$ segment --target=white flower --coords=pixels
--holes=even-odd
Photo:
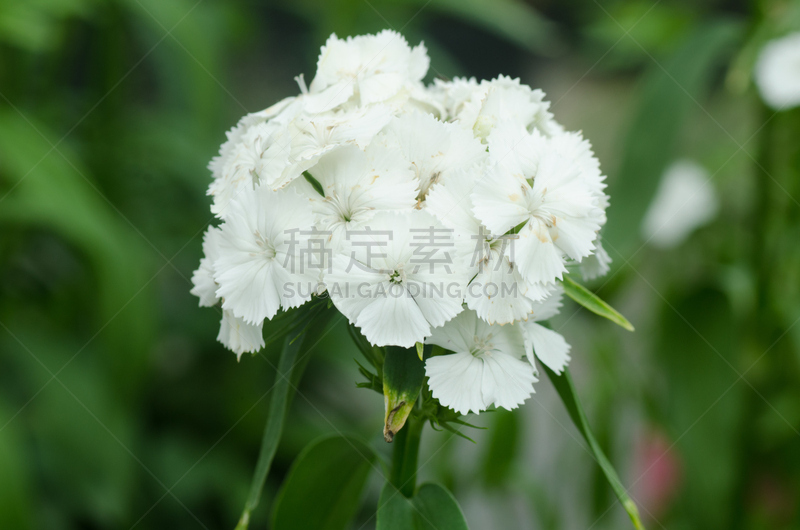
[[[762,49],[755,65],[754,72],[755,80],[762,98],[768,105],[777,110],[785,110],[800,105],[800,31],[769,42]]]
[[[410,90],[412,85],[419,82],[427,73],[429,61],[425,47],[421,44],[412,49],[401,35],[393,31],[385,30],[375,35],[354,36],[341,41],[334,33],[322,48],[317,65],[317,73],[309,87],[310,94],[324,94],[329,100],[329,104],[320,106],[318,110],[327,110],[345,101],[355,94],[361,106],[386,101],[398,95],[402,90]]]
[[[548,138],[535,131],[532,135],[512,125],[495,130],[489,137],[489,150],[493,162],[476,185],[472,198],[475,214],[493,234],[503,234],[516,228],[518,237],[515,243],[513,260],[528,284],[549,284],[562,277],[565,270],[564,255],[579,262],[594,250],[593,242],[606,216],[601,207],[597,179],[592,166],[584,159],[583,142],[567,141],[560,137]]]
[[[457,77],[448,82],[435,77],[433,85],[429,88],[429,93],[438,101],[445,111],[443,121],[456,120],[462,109],[465,103],[469,101],[478,89],[479,85],[475,78],[461,78]],[[466,128],[470,128],[467,124]]]
[[[254,125],[268,121],[279,116],[294,103],[296,104],[297,97],[288,97],[268,108],[254,113],[250,113],[241,118],[237,124],[230,130],[226,132],[226,140],[220,148],[219,154],[212,159],[208,167],[215,179],[223,177],[224,168],[233,152],[236,145],[241,139],[245,132]]]
[[[518,407],[534,392],[533,383],[537,381],[531,364],[520,359],[525,355],[525,344],[521,329],[517,326],[492,326],[480,319],[474,311],[466,310],[442,327],[435,329],[425,343],[438,345],[455,353],[427,358],[425,367],[432,393],[441,403],[462,414],[470,412],[478,413],[493,405],[511,410]]]
[[[266,122],[255,124],[243,132],[237,142],[231,148],[231,152],[226,158],[220,177],[215,179],[209,187],[208,194],[215,198],[211,208],[212,213],[223,219],[227,218],[230,202],[243,190],[256,188],[261,183],[261,176],[280,171],[286,166],[290,153],[290,146],[287,141],[281,142],[277,141],[286,126],[278,123]]]
[[[482,171],[482,166],[475,166],[468,170],[459,169],[447,175],[432,187],[425,202],[425,208],[439,219],[445,226],[454,230],[457,254],[468,268],[471,281],[465,293],[465,300],[468,307],[476,311],[481,318],[489,323],[504,324],[523,319],[532,311],[532,301],[541,298],[546,292],[541,286],[527,284],[513,261],[515,236],[492,235],[474,216],[470,196]]]
[[[212,211],[223,223],[207,230],[203,242],[204,255],[191,280],[200,305],[222,304],[223,319],[218,340],[238,354],[262,347],[261,325],[282,309],[297,307],[325,288],[336,308],[374,345],[410,347],[426,339],[456,352],[431,359],[425,364],[435,396],[461,413],[477,412],[491,406],[515,408],[533,391],[536,358],[558,372],[569,362],[569,346],[561,336],[540,323],[559,311],[561,296],[557,282],[569,268],[592,278],[608,272],[610,259],[598,240],[608,205],[603,174],[589,144],[579,133],[566,132],[554,119],[543,93],[504,75],[490,81],[460,78],[423,85],[429,62],[424,44],[413,48],[396,32],[386,30],[375,35],[328,39],[320,53],[313,81],[307,86],[302,75],[296,77],[300,93],[241,119],[209,165],[213,178],[207,193],[213,197]]]
[[[412,112],[398,117],[391,121],[384,130],[383,135],[396,141],[415,170],[419,181],[419,198],[423,199],[429,187],[450,172],[462,168],[468,168],[482,161],[486,156],[485,147],[468,132],[453,124],[443,123],[431,115],[418,112]]]
[[[256,352],[265,346],[262,330],[263,321],[257,324],[252,324],[247,322],[240,318],[234,316],[231,311],[223,310],[223,314],[217,339],[221,343],[237,355],[237,360],[240,360],[242,353],[249,352]]]
[[[207,193],[215,198],[211,210],[216,216],[224,218],[228,202],[242,187],[253,187],[259,183],[263,174],[282,170],[291,154],[288,136],[280,137],[278,133],[286,130],[290,121],[295,117],[302,108],[302,101],[294,97],[289,97],[264,110],[244,116],[235,127],[226,133],[227,141],[221,146],[219,154],[208,164],[214,178]],[[275,165],[277,169],[268,169]]]
[[[559,374],[563,371],[570,359],[569,352],[571,348],[562,335],[538,323],[549,319],[558,314],[562,305],[563,289],[560,285],[551,291],[547,297],[542,301],[534,304],[532,317],[521,324],[525,340],[526,354],[531,365],[535,367],[534,355],[550,369]]]
[[[599,237],[595,242],[595,250],[591,255],[581,261],[579,266],[582,277],[586,281],[592,280],[599,277],[605,276],[610,270],[610,266],[612,259],[604,248]]]
[[[643,237],[655,246],[662,248],[671,248],[680,244],[697,228],[711,221],[718,211],[719,202],[708,172],[697,163],[689,160],[678,160],[668,167],[663,176],[655,195],[645,215],[641,229]]]
[[[426,212],[412,209],[406,213],[378,212],[366,225],[364,231],[349,233],[349,245],[345,252],[334,257],[332,272],[326,275],[325,282],[332,300],[338,309],[354,324],[359,327],[371,344],[410,347],[428,336],[432,327],[440,326],[461,312],[464,288],[469,278],[454,258],[452,233]]]
[[[274,316],[281,307],[285,309],[298,306],[310,299],[316,287],[321,270],[310,267],[302,252],[307,249],[314,218],[309,201],[292,190],[273,191],[264,186],[238,194],[231,202],[227,219],[221,227],[219,256],[214,263],[214,278],[219,287],[216,294],[223,299],[222,307],[248,323],[257,324]]]
[[[461,80],[454,85],[450,103],[454,118],[464,127],[473,131],[476,137],[484,139],[500,124],[515,124],[530,131],[537,130],[547,135],[557,134],[562,131],[561,126],[557,124],[549,110],[550,103],[544,100],[545,94],[540,90],[534,90],[515,79],[502,75],[490,81],[483,81],[478,85],[474,85],[472,80],[465,82]],[[462,101],[466,92],[472,85],[474,88],[468,100]]]
[[[316,225],[322,232],[329,232],[330,248],[335,252],[341,250],[347,231],[361,230],[376,213],[385,210],[410,210],[415,206],[418,182],[414,178],[414,173],[398,149],[392,149],[374,142],[365,152],[353,145],[336,150],[325,156],[308,172],[322,186],[323,197],[304,179],[297,179],[292,185],[311,200],[312,208],[317,217]]]
[[[346,145],[356,145],[364,149],[372,139],[387,123],[392,117],[391,109],[383,105],[374,105],[367,108],[344,110],[312,116],[304,112],[291,122],[281,138],[288,138],[288,152],[282,167],[276,167],[269,173],[262,175],[266,185],[274,189],[281,188],[300,176],[302,172],[314,166],[321,157],[339,147]]]
[[[214,272],[213,265],[219,255],[219,244],[221,236],[221,232],[219,228],[210,226],[203,237],[203,247],[204,256],[201,260],[198,269],[194,271],[192,278],[193,287],[190,292],[199,298],[199,306],[210,307],[216,305],[219,300],[216,293],[218,286],[214,280]]]

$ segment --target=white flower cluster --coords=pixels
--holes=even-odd
[[[385,32],[343,40],[332,35],[320,52],[316,75],[308,88],[299,76],[300,94],[242,119],[211,163],[213,212],[223,223],[205,233],[203,259],[192,280],[201,305],[222,304],[223,322],[218,339],[239,355],[262,348],[261,325],[280,311],[299,306],[316,296],[326,296],[372,344],[411,347],[419,341],[438,345],[453,353],[429,357],[425,366],[434,397],[461,413],[481,411],[492,405],[515,408],[532,393],[536,375],[534,356],[559,373],[569,360],[569,346],[562,336],[539,323],[558,313],[561,296],[560,281],[570,265],[579,265],[585,276],[605,274],[610,260],[597,239],[608,205],[603,176],[589,144],[579,133],[567,132],[553,119],[543,93],[505,76],[489,81],[459,79],[422,84],[430,63],[423,44],[411,48],[399,33]]]

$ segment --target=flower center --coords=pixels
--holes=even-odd
[[[270,242],[268,238],[264,237],[257,229],[254,233],[254,236],[256,244],[265,258],[269,259],[274,258],[276,254],[275,250],[273,246]]]
[[[406,274],[404,270],[404,264],[399,264],[397,268],[389,274],[389,279],[390,283],[395,284],[402,284],[406,279]]]
[[[335,189],[325,199],[328,203],[332,215],[340,222],[349,223],[357,213],[351,205],[347,197],[343,198]]]
[[[492,342],[490,342],[493,337],[491,333],[485,336],[481,337],[475,335],[473,338],[473,348],[471,352],[474,356],[478,357],[487,353],[491,352],[495,350],[495,348]]]

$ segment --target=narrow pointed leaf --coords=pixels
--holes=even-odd
[[[276,499],[271,526],[276,530],[344,530],[358,509],[362,491],[376,459],[376,454],[370,447],[358,439],[336,435],[313,442],[303,450],[294,463]]]
[[[245,530],[249,527],[250,513],[258,506],[263,486],[267,476],[281,436],[283,426],[296,382],[307,363],[307,358],[301,355],[316,344],[323,333],[331,312],[324,311],[321,313],[311,312],[297,319],[306,326],[298,326],[306,332],[299,335],[293,332],[286,337],[279,361],[269,406],[268,418],[262,439],[259,456],[249,494],[243,512],[235,530]]]
[[[632,521],[634,527],[638,530],[644,530],[637,507],[628,494],[615,470],[600,447],[590,428],[588,420],[580,402],[571,377],[567,368],[560,376],[547,367],[543,365],[544,370],[553,384],[561,399],[567,409],[572,420],[588,444],[592,455],[600,466],[610,485]]]
[[[590,291],[567,276],[565,276],[562,283],[565,293],[576,302],[587,309],[601,316],[610,320],[620,326],[629,331],[634,331],[633,325],[622,315],[607,303]]]

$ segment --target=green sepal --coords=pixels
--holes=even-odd
[[[424,377],[424,364],[412,350],[388,345],[383,365],[383,390],[385,407],[384,437],[387,442],[391,442],[398,431],[402,428],[419,396],[423,385]]]

